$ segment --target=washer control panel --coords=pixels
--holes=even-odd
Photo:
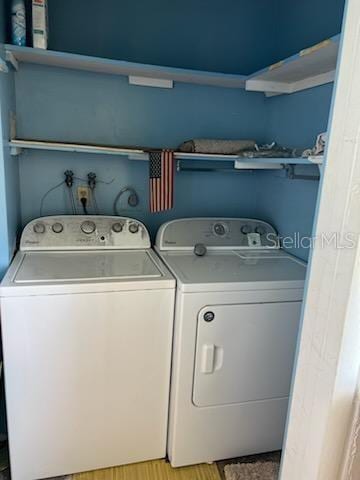
[[[261,220],[244,218],[190,218],[186,219],[173,220],[161,226],[158,232],[156,240],[156,246],[158,250],[193,250],[195,245],[203,245],[208,248],[227,249],[279,248],[279,241],[277,233],[273,226]]]
[[[125,217],[111,216],[72,216],[55,216],[43,217],[33,220],[24,228],[21,239],[20,245],[20,249],[24,251],[35,250],[58,250],[135,249],[141,249],[150,248],[150,239],[149,234],[146,228],[142,223],[135,219]]]

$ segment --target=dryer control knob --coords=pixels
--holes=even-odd
[[[225,236],[227,232],[227,228],[226,228],[225,224],[221,223],[215,223],[213,227],[213,231],[215,235],[220,236]]]
[[[136,223],[130,223],[129,228],[130,233],[136,234],[139,230],[139,225]]]
[[[199,243],[194,246],[194,254],[197,256],[203,256],[207,253],[207,249],[205,245],[201,243]]]
[[[122,223],[118,222],[112,225],[112,231],[116,233],[121,233],[123,229],[123,227]]]
[[[215,314],[211,311],[207,311],[204,315],[203,317],[206,322],[210,322],[214,320],[215,316]]]
[[[241,233],[245,234],[246,235],[250,233],[251,233],[252,229],[251,229],[250,225],[243,225],[241,228]]]
[[[86,234],[92,234],[96,230],[96,226],[94,222],[92,221],[84,221],[81,225],[80,227],[82,232]]]
[[[45,228],[46,230],[44,223],[40,222],[36,222],[33,228],[33,231],[38,234],[42,234],[45,233]]]
[[[55,233],[61,233],[63,230],[63,225],[61,223],[57,222],[55,223],[54,223],[52,227],[52,231]]]

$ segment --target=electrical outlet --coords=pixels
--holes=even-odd
[[[77,189],[77,195],[79,203],[81,203],[81,199],[84,198],[85,198],[88,205],[90,202],[90,188],[87,186],[79,186]]]

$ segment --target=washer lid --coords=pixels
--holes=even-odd
[[[134,280],[145,277],[149,279],[158,279],[162,277],[162,273],[147,253],[147,251],[129,251],[113,252],[109,251],[99,252],[51,252],[33,252],[24,254],[22,261],[13,278],[14,284],[55,283],[59,283],[79,281],[92,281],[99,280],[103,281],[116,280]]]
[[[151,249],[143,250],[101,251],[35,252],[18,252],[15,257],[0,285],[0,297],[85,293],[109,292],[157,289],[175,289],[175,279]]]
[[[178,288],[184,291],[211,291],[265,289],[284,288],[303,288],[306,271],[306,264],[294,257],[281,250],[249,251],[225,251],[209,251],[205,256],[199,257],[189,252],[161,252],[161,256],[178,281]]]

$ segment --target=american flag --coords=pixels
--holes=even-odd
[[[150,178],[150,211],[153,213],[171,209],[173,205],[174,163],[174,153],[170,150],[165,150],[161,151],[149,152],[149,158],[150,170],[149,174]]]

